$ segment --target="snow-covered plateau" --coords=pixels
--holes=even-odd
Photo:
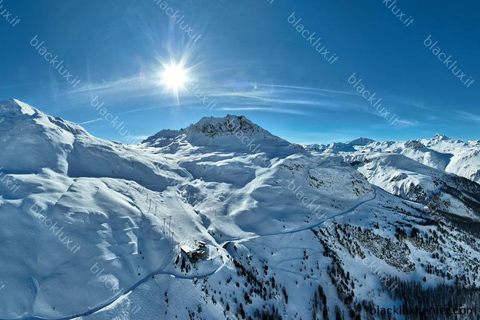
[[[137,145],[127,145],[95,138],[79,125],[48,115],[18,100],[0,102],[0,319],[356,319],[389,318],[385,315],[372,315],[372,308],[407,305],[425,307],[442,305],[480,308],[480,170],[480,141],[463,142],[438,135],[430,139],[401,142],[378,142],[363,138],[347,143],[305,146],[290,143],[270,133],[242,116],[229,115],[223,118],[205,118],[183,130],[163,130]],[[455,319],[450,315],[436,315],[436,319]]]

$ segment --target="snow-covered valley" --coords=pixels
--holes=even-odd
[[[438,136],[431,139],[406,142],[377,142],[367,139],[330,145],[301,146],[287,142],[240,116],[205,118],[183,130],[164,130],[134,146],[97,139],[78,125],[47,115],[19,100],[0,102],[0,197],[0,285],[0,319],[263,319],[370,319],[370,308],[415,302],[424,306],[447,304],[479,308],[480,262],[480,141],[462,142]]]

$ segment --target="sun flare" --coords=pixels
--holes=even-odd
[[[176,93],[178,93],[178,90],[184,87],[188,79],[187,71],[183,67],[182,65],[178,64],[171,63],[164,66],[164,70],[161,74],[161,84],[166,86],[168,89],[172,90]]]

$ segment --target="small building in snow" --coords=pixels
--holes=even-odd
[[[186,255],[189,259],[193,260],[197,260],[204,259],[207,257],[207,252],[206,243],[202,243],[202,245],[199,244],[198,248],[193,248],[187,245],[185,245],[181,246],[181,252]]]

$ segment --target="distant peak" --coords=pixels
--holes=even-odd
[[[438,134],[438,133],[434,135],[432,139],[435,140],[443,141],[450,140],[450,138],[442,134]]]
[[[32,115],[36,113],[38,113],[38,111],[29,105],[19,100],[15,99],[11,99],[0,102],[0,115],[7,116],[17,116],[22,114],[27,115]]]
[[[404,143],[405,147],[410,148],[417,150],[427,149],[426,148],[424,144],[423,144],[418,140],[410,140]]]
[[[348,145],[355,146],[364,146],[371,143],[375,142],[376,141],[368,138],[361,137],[347,143]]]

